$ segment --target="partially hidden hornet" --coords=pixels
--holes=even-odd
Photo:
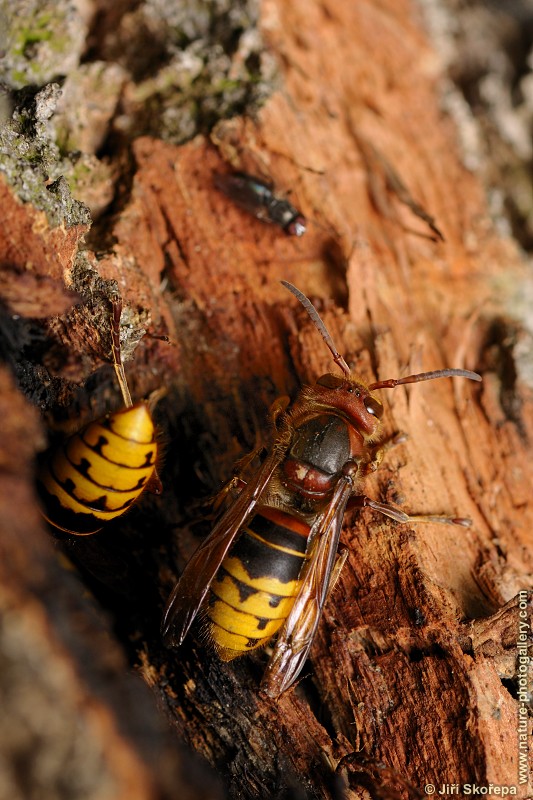
[[[313,387],[303,387],[289,410],[287,398],[280,398],[270,410],[275,431],[273,446],[249,481],[233,479],[233,496],[211,533],[193,555],[168,600],[161,628],[166,645],[179,647],[198,613],[202,619],[204,631],[222,660],[228,661],[263,646],[277,636],[261,685],[262,691],[275,699],[295,682],[307,658],[326,600],[348,553],[337,554],[344,514],[347,507],[369,507],[399,522],[441,522],[468,525],[470,520],[438,516],[410,516],[394,506],[372,500],[362,493],[365,476],[377,469],[388,446],[381,436],[383,406],[373,392],[377,390],[436,378],[459,377],[480,381],[480,375],[464,369],[446,369],[366,384],[357,376],[352,374],[311,302],[296,287],[282,281],[304,306],[325,341],[343,375],[324,374]],[[223,506],[229,493],[226,486],[219,504]]]
[[[147,403],[132,403],[121,357],[120,336],[121,300],[112,300],[112,358],[124,404],[122,408],[90,423],[80,431],[65,440],[60,446],[45,454],[38,473],[38,488],[44,505],[43,516],[57,530],[75,535],[88,535],[96,533],[108,522],[122,515],[135,503],[146,488],[155,493],[160,493],[161,487],[156,468],[158,449],[154,424]]]
[[[214,182],[216,187],[236,204],[262,221],[276,224],[287,234],[300,237],[306,232],[307,222],[304,216],[287,199],[276,196],[272,185],[245,173],[220,174],[215,175]]]

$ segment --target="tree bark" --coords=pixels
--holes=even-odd
[[[162,499],[146,496],[131,514],[91,540],[51,538],[39,519],[32,484],[32,455],[42,444],[42,427],[5,372],[2,396],[8,430],[3,439],[1,599],[4,661],[14,665],[2,687],[5,697],[35,682],[30,659],[39,659],[43,719],[63,710],[48,752],[64,765],[74,719],[81,715],[85,738],[75,742],[87,781],[81,788],[68,773],[69,797],[82,796],[219,796],[220,786],[208,770],[188,771],[187,747],[209,762],[232,797],[418,797],[427,784],[516,786],[516,797],[531,797],[531,786],[519,783],[518,643],[524,598],[531,623],[533,511],[531,503],[533,400],[521,354],[529,342],[519,315],[526,270],[515,244],[495,232],[479,180],[462,165],[455,125],[439,107],[439,66],[415,6],[406,0],[363,3],[264,0],[260,22],[268,48],[280,63],[282,86],[254,116],[220,122],[211,135],[177,146],[148,135],[132,141],[131,188],[93,233],[86,252],[83,225],[50,227],[42,213],[19,203],[3,183],[5,220],[0,247],[10,278],[1,286],[9,334],[19,335],[13,315],[43,319],[62,312],[63,317],[40,326],[53,345],[44,362],[60,387],[47,401],[48,420],[58,424],[66,379],[82,381],[107,354],[106,324],[106,300],[111,280],[117,281],[133,330],[149,330],[126,367],[135,398],[166,387],[155,413],[165,444]],[[386,432],[408,434],[367,482],[367,494],[411,512],[470,517],[472,527],[395,523],[370,510],[347,514],[341,541],[349,557],[328,603],[303,676],[297,687],[273,702],[257,693],[265,655],[224,664],[193,635],[175,653],[164,649],[158,634],[162,606],[187,559],[210,529],[198,506],[231,476],[234,462],[269,433],[269,404],[333,369],[330,354],[306,314],[278,283],[284,278],[311,297],[350,368],[368,382],[449,366],[478,370],[484,383],[442,380],[383,392]],[[308,232],[297,239],[246,214],[213,187],[213,175],[229,166],[271,179],[308,218]],[[85,415],[118,400],[109,373],[75,402]],[[18,375],[32,399],[39,398],[38,369],[25,366],[28,354],[14,347]],[[0,734],[0,750],[7,765],[12,755],[8,726]],[[81,578],[57,561],[58,552],[69,555]],[[129,674],[122,649],[151,692]],[[23,796],[11,766],[11,796]],[[30,753],[38,734],[28,730],[24,745]],[[28,283],[40,295],[27,310]],[[11,714],[22,728],[23,709],[13,704]],[[47,782],[32,769],[32,790]],[[181,745],[175,751],[165,721]],[[97,600],[80,596],[85,584]]]

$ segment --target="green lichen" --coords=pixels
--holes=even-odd
[[[66,0],[0,0],[0,47],[4,54],[0,62],[0,80],[11,89],[19,89],[31,85],[40,87],[58,77],[66,74],[77,66],[85,41],[86,27],[74,4],[70,3]]]
[[[148,133],[179,144],[199,133],[208,133],[220,119],[256,111],[272,92],[276,82],[275,64],[264,50],[258,26],[258,3],[254,0],[186,0],[178,4],[170,4],[161,0],[146,0],[130,16],[124,30],[135,31],[140,40],[131,37],[126,41],[120,29],[116,34],[117,60],[136,79],[125,106],[131,134]],[[151,49],[142,46],[141,39],[151,41]]]
[[[253,114],[273,90],[276,76],[274,63],[264,51],[258,25],[258,0],[183,0],[178,4],[162,0],[141,0],[113,17],[114,25],[109,25],[104,13],[100,30],[96,22],[93,32],[93,59],[80,64],[81,54],[86,48],[87,24],[70,0],[0,0],[0,50],[5,54],[0,63],[0,78],[18,103],[13,116],[0,110],[0,170],[22,200],[46,211],[51,224],[89,222],[87,209],[71,197],[65,182],[89,205],[95,218],[104,212],[112,198],[114,176],[112,167],[100,157],[112,132],[119,130],[122,140],[147,133],[175,143],[183,143],[199,133],[209,133],[219,120],[241,114]]]
[[[57,146],[49,134],[47,122],[52,113],[60,91],[57,85],[52,84],[35,95],[22,101],[15,109],[11,117],[0,126],[0,173],[13,188],[21,201],[28,203],[45,212],[52,227],[64,224],[68,227],[79,224],[90,224],[90,216],[87,208],[72,197],[68,184],[62,174],[62,167]]]

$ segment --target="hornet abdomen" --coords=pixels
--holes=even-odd
[[[45,518],[56,528],[74,534],[82,535],[96,533],[107,522],[124,513],[138,498],[152,478],[156,466],[157,452],[156,434],[150,413],[146,405],[142,403],[123,409],[91,423],[84,429],[66,440],[42,465],[38,475],[39,488],[46,506]]]
[[[306,553],[310,527],[300,519],[274,508],[262,507],[240,532],[211,585],[207,604],[208,632],[221,658],[228,661],[254,649],[265,645],[280,628],[290,612],[301,584],[300,575],[307,557]]]

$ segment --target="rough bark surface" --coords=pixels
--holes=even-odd
[[[439,62],[428,44],[415,6],[406,0],[355,3],[264,0],[261,11],[263,33],[283,72],[282,86],[254,118],[234,119],[181,147],[143,136],[132,143],[132,186],[106,230],[107,251],[98,256],[97,230],[83,262],[104,280],[114,279],[135,324],[149,329],[127,367],[134,397],[167,388],[156,412],[165,445],[163,498],[146,497],[126,519],[90,540],[51,539],[40,519],[32,486],[33,454],[44,446],[43,428],[6,371],[2,373],[2,526],[0,572],[2,695],[9,712],[0,724],[0,797],[216,797],[226,789],[231,797],[418,797],[426,784],[513,785],[524,799],[532,789],[518,783],[516,652],[519,625],[517,593],[533,589],[532,479],[533,397],[515,362],[515,351],[528,344],[518,315],[525,268],[514,244],[496,234],[479,181],[462,165],[454,124],[438,107]],[[267,413],[270,402],[332,369],[329,353],[304,312],[278,282],[288,279],[312,298],[352,370],[369,381],[449,366],[480,370],[484,383],[441,381],[383,392],[386,432],[407,434],[368,483],[367,494],[416,513],[443,513],[472,518],[472,526],[398,525],[371,511],[348,514],[341,542],[350,554],[327,608],[300,685],[273,703],[258,694],[263,654],[225,665],[191,635],[177,653],[164,650],[158,632],[161,610],[173,583],[210,525],[198,522],[200,502],[231,476],[233,462],[269,432]],[[9,336],[21,336],[13,315],[42,319],[65,312],[59,322],[45,324],[58,379],[82,380],[106,353],[104,323],[89,341],[87,314],[68,310],[79,293],[83,228],[50,228],[41,213],[18,202],[1,182],[4,222],[0,243],[5,268],[0,286]],[[247,215],[213,188],[213,174],[230,166],[270,178],[310,220],[306,235],[297,240]],[[26,365],[32,329],[25,353],[17,349],[18,375],[31,398],[39,400],[38,371]],[[84,414],[117,399],[109,376],[97,386],[100,398],[77,400]],[[26,796],[14,763],[33,763]],[[190,765],[189,747],[213,767]],[[40,774],[31,757],[36,748],[46,762]],[[64,566],[66,553],[82,575]],[[129,675],[123,648],[138,675]],[[84,583],[99,601],[83,594]],[[48,775],[63,775],[57,787]]]

